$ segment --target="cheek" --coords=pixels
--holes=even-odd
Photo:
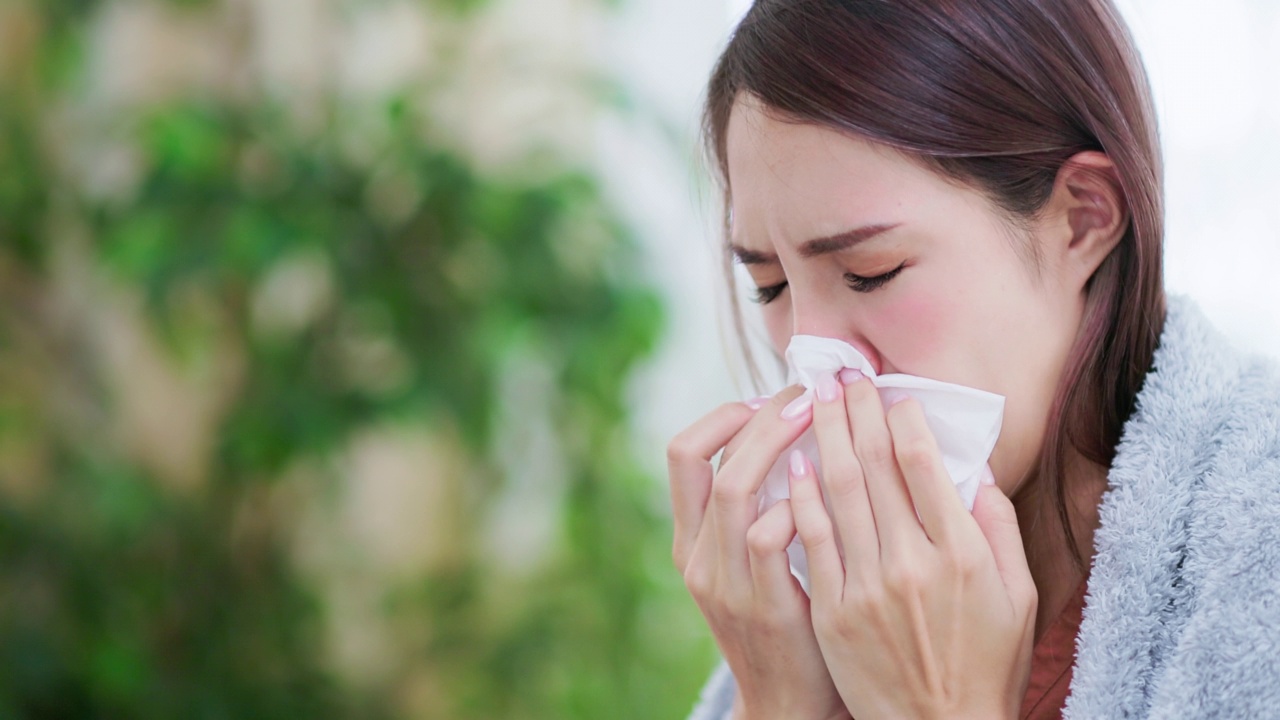
[[[882,354],[882,359],[897,371],[917,375],[938,377],[940,372],[945,372],[946,349],[954,346],[955,340],[952,336],[964,323],[958,316],[957,305],[939,293],[925,291],[909,293],[889,304],[876,313],[869,337]]]

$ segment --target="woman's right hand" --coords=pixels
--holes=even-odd
[[[758,511],[757,491],[777,459],[811,423],[812,410],[801,399],[784,418],[782,411],[802,394],[798,386],[785,390],[755,410],[746,403],[725,404],[674,437],[667,450],[675,528],[673,559],[738,683],[735,718],[785,718],[821,720],[849,717],[822,658],[810,618],[808,597],[790,571],[786,550],[796,532],[789,501],[780,502],[761,515]],[[723,449],[719,470],[714,470],[710,461]]]

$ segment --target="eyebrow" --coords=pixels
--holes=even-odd
[[[845,231],[829,236],[817,238],[806,241],[800,246],[799,253],[801,257],[808,258],[843,251],[888,231],[899,227],[900,223],[871,225]],[[775,264],[779,261],[777,254],[756,251],[731,243],[729,249],[738,262],[749,265]]]

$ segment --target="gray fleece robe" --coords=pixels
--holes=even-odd
[[[1069,720],[1120,718],[1280,718],[1280,362],[1235,352],[1188,298],[1171,295],[1161,342],[1131,418],[1124,427],[1102,502],[1073,676],[1064,716]],[[732,675],[723,663],[709,681],[690,720],[721,720],[728,717],[735,687]]]

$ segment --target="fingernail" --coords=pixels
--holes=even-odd
[[[980,476],[980,485],[995,485],[995,479],[992,471],[989,465],[985,465]]]
[[[805,456],[800,450],[796,449],[791,451],[789,462],[792,475],[797,478],[802,477],[807,473],[808,468]]]
[[[793,420],[801,418],[811,410],[813,402],[811,397],[807,392],[791,401],[781,412],[781,418],[785,420]]]
[[[837,398],[839,386],[834,374],[824,374],[819,377],[815,388],[818,401],[823,402],[832,402]]]
[[[895,405],[908,399],[909,395],[903,391],[896,389],[888,389],[883,391],[882,396],[886,409]]]
[[[770,396],[760,396],[746,401],[743,403],[753,410],[759,410],[770,401]]]
[[[853,368],[843,368],[839,374],[839,379],[842,384],[847,386],[852,384],[863,378],[864,374],[860,370]]]

